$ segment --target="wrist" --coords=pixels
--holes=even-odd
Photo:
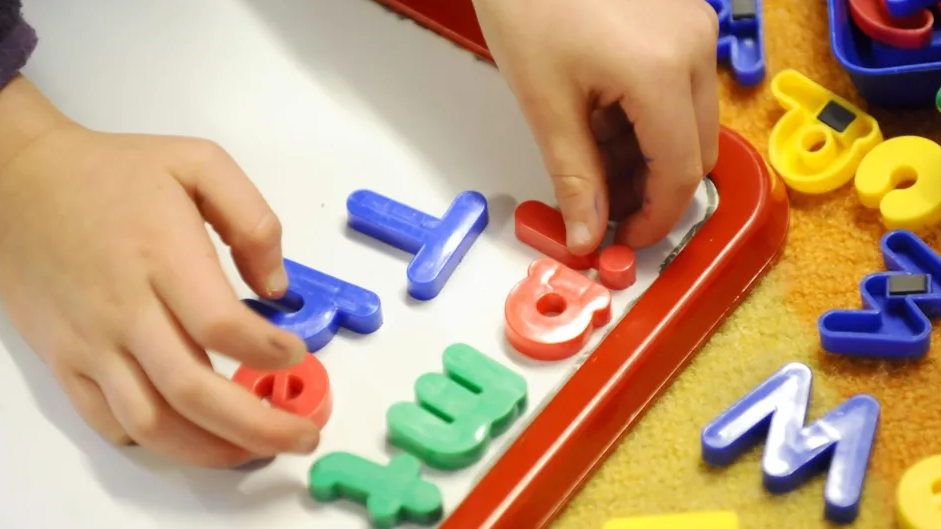
[[[0,91],[0,176],[13,161],[39,139],[55,129],[70,122],[46,97],[43,93],[22,75],[15,75]]]

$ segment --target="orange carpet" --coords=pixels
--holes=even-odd
[[[761,486],[760,449],[756,449],[727,469],[710,470],[701,463],[699,435],[705,424],[784,364],[798,360],[814,368],[815,378],[809,421],[815,420],[854,393],[869,393],[881,401],[882,417],[859,516],[853,527],[864,529],[895,528],[895,490],[902,472],[922,458],[941,453],[941,363],[938,359],[941,330],[935,329],[932,351],[921,361],[910,363],[891,361],[862,361],[829,355],[820,349],[815,321],[826,309],[859,307],[858,282],[867,274],[884,269],[878,241],[885,231],[876,212],[862,207],[851,184],[823,196],[805,196],[791,192],[791,230],[783,258],[615,452],[554,525],[563,529],[599,528],[611,518],[689,511],[733,510],[739,513],[742,529],[793,529],[831,527],[823,518],[823,474],[792,493],[779,496],[768,495]],[[941,142],[941,120],[935,109],[901,112],[869,108],[858,96],[847,75],[830,53],[826,2],[805,0],[766,0],[764,13],[768,72],[765,84],[754,89],[739,89],[729,75],[721,73],[722,122],[743,134],[764,154],[770,132],[782,112],[768,89],[768,81],[779,71],[791,67],[867,110],[879,121],[886,138],[902,135],[921,135]],[[936,249],[941,249],[941,227],[921,234]]]

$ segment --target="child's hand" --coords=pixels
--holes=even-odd
[[[714,167],[718,154],[719,115],[716,71],[717,15],[705,0],[473,0],[491,53],[518,99],[541,149],[567,226],[568,245],[574,253],[585,254],[597,248],[610,219],[622,220],[617,240],[639,248],[657,242],[669,233],[688,207],[702,178]]]
[[[203,220],[208,221],[230,246],[243,278],[260,295],[277,298],[288,287],[282,264],[279,222],[247,177],[224,151],[207,141],[171,137],[105,134],[87,130],[63,118],[48,118],[56,112],[25,79],[18,79],[0,94],[0,141],[24,147],[14,154],[0,146],[0,296],[11,319],[28,344],[44,359],[86,422],[115,444],[133,442],[181,461],[206,466],[231,466],[284,452],[309,453],[319,443],[319,431],[311,421],[268,407],[247,391],[214,372],[205,351],[211,349],[258,368],[282,368],[299,362],[307,352],[301,339],[270,324],[239,301],[222,270]],[[28,142],[18,135],[40,122],[51,124]],[[28,111],[35,114],[16,123],[15,116]]]

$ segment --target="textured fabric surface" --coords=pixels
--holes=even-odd
[[[21,5],[21,0],[0,0],[0,40],[3,40],[3,37],[17,24],[20,19]]]
[[[923,457],[941,453],[941,367],[938,328],[933,335],[933,349],[921,362],[854,361],[829,355],[820,350],[815,320],[827,309],[860,307],[858,283],[867,274],[884,269],[878,242],[884,231],[877,213],[862,207],[851,184],[835,192],[813,198],[791,192],[791,227],[783,258],[623,442],[554,525],[566,529],[598,529],[610,518],[688,511],[735,510],[740,516],[742,529],[793,529],[833,527],[823,520],[823,473],[792,493],[774,497],[761,486],[760,447],[724,470],[709,469],[700,462],[700,431],[705,424],[787,362],[806,362],[815,372],[809,421],[815,420],[853,394],[870,393],[882,403],[882,417],[856,529],[885,529],[895,527],[895,489],[903,471]],[[764,154],[770,131],[782,112],[768,89],[768,80],[781,69],[794,68],[871,112],[879,121],[886,136],[921,135],[941,142],[941,122],[935,109],[903,112],[867,108],[830,52],[826,3],[801,0],[766,0],[764,10],[768,74],[764,85],[751,90],[737,87],[729,74],[721,74],[722,123],[744,134]],[[934,249],[941,249],[941,228],[921,234]]]
[[[20,15],[21,5],[20,0],[0,0],[0,88],[6,85],[10,80],[26,63],[36,46],[37,42],[37,36],[33,28],[26,23]]]

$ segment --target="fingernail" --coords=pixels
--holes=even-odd
[[[300,454],[308,454],[316,449],[319,444],[320,438],[320,431],[315,429],[312,432],[304,434],[299,440],[296,446],[296,452]]]
[[[285,352],[289,353],[290,357],[288,362],[290,366],[295,366],[301,363],[306,357],[309,354],[305,343],[297,335],[287,332],[280,331],[273,334],[269,337],[269,343],[273,348],[279,352]]]
[[[567,244],[570,248],[579,247],[589,244],[591,240],[591,233],[587,225],[582,222],[575,222],[566,228],[567,236]]]
[[[269,295],[280,294],[287,290],[288,286],[288,277],[285,269],[283,265],[281,265],[267,278],[266,289]]]

